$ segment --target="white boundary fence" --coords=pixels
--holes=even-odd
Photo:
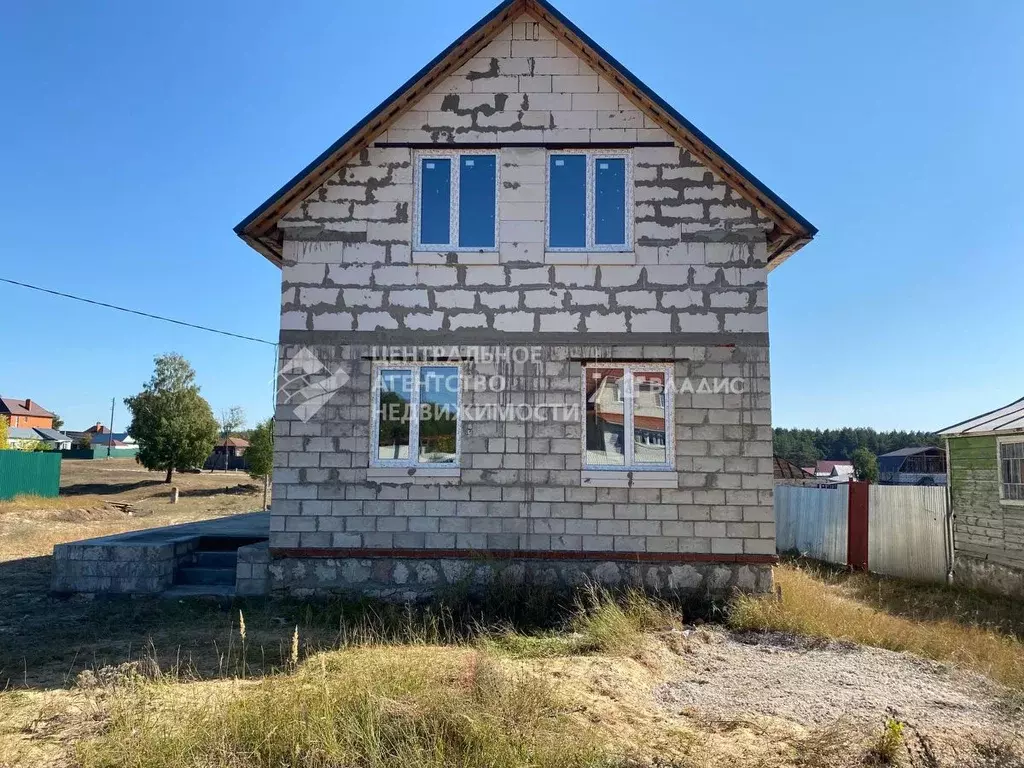
[[[882,574],[929,581],[944,581],[950,569],[947,530],[947,500],[945,487],[929,486],[873,486],[869,486],[869,569]]]
[[[948,506],[945,488],[921,486],[872,486],[868,488],[867,530],[869,570],[877,573],[924,581],[943,582],[951,568],[951,551],[948,532]],[[778,485],[774,494],[778,552],[783,553],[797,551],[804,556],[841,565],[848,564],[849,508],[849,488],[843,484],[833,488],[814,488]]]
[[[779,485],[774,490],[774,504],[776,519],[777,549],[780,553],[797,551],[804,555],[818,560],[846,565],[847,559],[848,515],[848,486],[842,485],[827,489],[819,488]]]

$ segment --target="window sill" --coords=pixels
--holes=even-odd
[[[674,471],[659,471],[627,470],[623,471],[603,470],[581,470],[581,487],[650,488],[678,488],[678,474]]]
[[[368,467],[366,480],[396,484],[434,484],[453,485],[459,483],[461,476],[461,469],[457,467],[452,468],[444,467]]]

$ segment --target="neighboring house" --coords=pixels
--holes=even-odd
[[[956,580],[969,586],[977,586],[1024,598],[1024,398],[1006,406],[954,425],[938,432],[945,440],[948,463],[949,493],[953,513],[954,571]]]
[[[900,449],[878,456],[879,484],[886,485],[946,485],[946,455],[943,449],[931,446],[901,448]]]
[[[852,462],[848,460],[818,460],[813,470],[815,477],[828,479],[834,482],[845,483],[854,479],[855,471]]]
[[[575,584],[587,574],[611,585],[637,579],[651,588],[716,592],[769,589],[775,550],[767,308],[767,274],[813,237],[816,229],[544,0],[507,0],[482,19],[236,227],[242,239],[282,270],[280,370],[271,533],[271,588],[302,592],[347,589],[407,600],[467,580],[478,586],[498,572],[528,582]],[[719,387],[735,378],[743,387]]]
[[[42,408],[36,403],[30,399],[21,400],[12,398],[0,398],[0,416],[6,419],[11,428],[36,428],[53,429],[54,414]]]
[[[773,476],[777,483],[801,485],[805,484],[813,485],[816,479],[813,471],[802,468],[787,460],[777,455],[773,456]]]
[[[71,448],[72,440],[69,436],[58,431],[48,428],[9,427],[7,436],[8,446],[12,448],[21,448],[38,443],[41,443],[51,450],[63,450]]]
[[[222,438],[219,443],[215,445],[211,454],[204,463],[204,469],[246,469],[247,465],[244,459],[245,450],[249,447],[249,442],[243,438],[237,437]]]

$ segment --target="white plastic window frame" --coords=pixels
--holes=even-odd
[[[675,471],[674,408],[674,391],[673,366],[666,364],[609,362],[584,365],[581,378],[581,397],[583,409],[583,417],[581,445],[582,467],[583,472],[597,471],[622,472],[658,472]],[[587,460],[587,425],[586,421],[587,401],[587,377],[590,370],[623,369],[624,395],[624,463],[612,465],[589,464]],[[665,377],[665,415],[666,425],[665,442],[667,463],[635,463],[634,458],[635,433],[633,419],[633,372],[648,372],[663,373]]]
[[[578,252],[582,251],[603,252],[634,252],[634,194],[632,154],[630,150],[612,149],[561,149],[548,151],[545,161],[545,249],[549,252]],[[550,189],[551,158],[556,155],[586,155],[586,243],[582,246],[552,246],[550,234],[551,210],[552,199]],[[621,244],[596,244],[596,178],[594,164],[598,158],[617,159],[624,159],[625,177],[624,181],[625,191],[624,213],[625,221],[625,242]]]
[[[499,213],[501,165],[500,153],[494,150],[430,150],[415,150],[413,154],[414,170],[413,201],[413,250],[417,252],[497,252],[499,248],[500,217]],[[491,156],[495,158],[495,212],[494,245],[490,247],[471,246],[463,247],[458,245],[459,232],[460,174],[462,156]],[[421,220],[422,162],[429,158],[448,159],[451,164],[449,222],[449,244],[421,243]]]
[[[372,371],[372,388],[370,426],[370,468],[457,469],[461,468],[462,397],[463,379],[463,369],[460,364],[446,361],[428,362],[398,362],[374,363]],[[458,388],[456,406],[456,434],[455,461],[450,463],[427,462],[423,463],[419,462],[420,402],[420,371],[424,368],[456,368],[458,379]],[[382,371],[411,371],[413,379],[410,401],[411,416],[410,420],[409,459],[382,460],[378,458],[379,446],[379,418]]]
[[[1016,436],[997,437],[997,446],[996,457],[998,470],[999,492],[1000,503],[1005,505],[1018,506],[1024,506],[1024,500],[1007,498],[1005,492],[1004,486],[1007,484],[1003,474],[1003,461],[1001,451],[1002,446],[1006,444],[1017,444],[1024,443],[1024,436],[1020,435]],[[1024,466],[1022,466],[1021,471],[1024,477]],[[1024,460],[1022,460],[1022,465],[1024,465]]]

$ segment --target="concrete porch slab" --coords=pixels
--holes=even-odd
[[[269,512],[239,514],[208,520],[136,531],[63,544],[54,546],[54,571],[50,589],[57,593],[130,594],[156,594],[164,592],[173,585],[176,570],[203,544],[222,542],[226,548],[233,549],[269,538]]]

